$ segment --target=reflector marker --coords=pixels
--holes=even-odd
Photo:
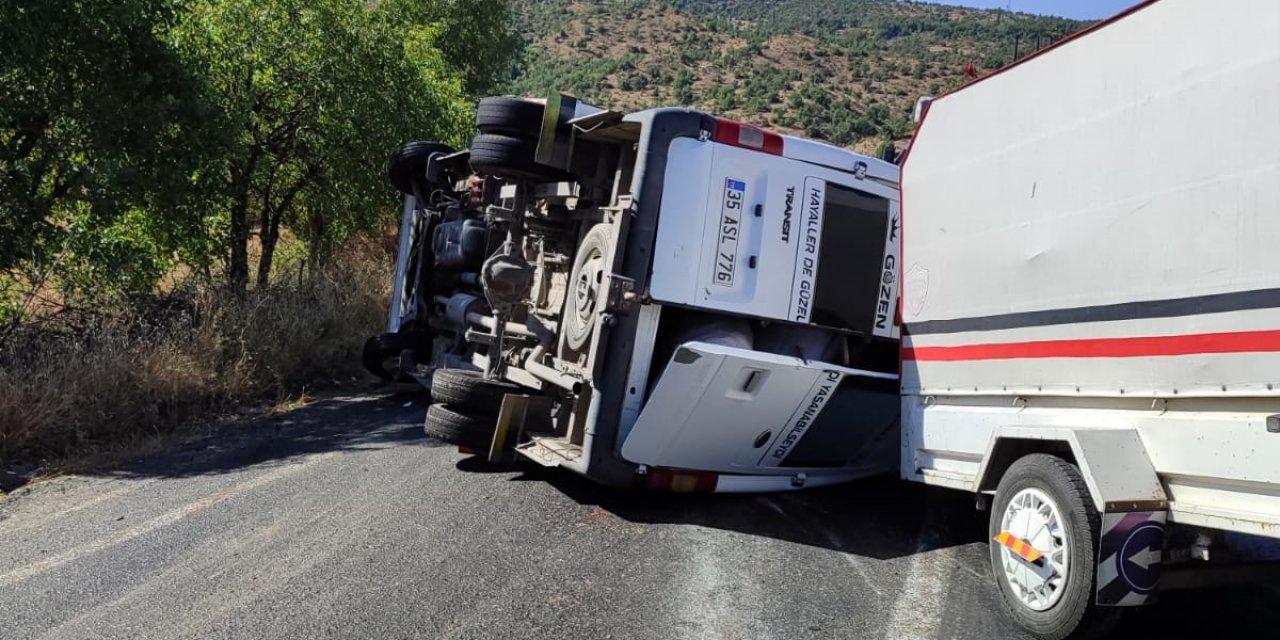
[[[1015,536],[1011,533],[1006,531],[997,535],[994,539],[1001,544],[1009,549],[1015,554],[1021,558],[1029,562],[1034,563],[1038,562],[1044,555],[1030,544]]]
[[[665,468],[652,468],[647,475],[649,488],[659,490],[679,492],[707,493],[714,492],[718,483],[718,474],[705,472],[684,471]]]

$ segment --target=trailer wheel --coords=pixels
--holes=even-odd
[[[453,154],[454,149],[448,145],[436,142],[422,141],[407,143],[392,153],[388,161],[388,180],[404,195],[413,195],[413,181],[415,177],[424,177],[427,163],[431,155],[435,153]]]
[[[461,412],[445,404],[432,404],[427,411],[424,429],[427,435],[444,442],[478,451],[489,451],[496,428],[496,418],[491,416],[479,416]]]
[[[432,376],[431,395],[433,403],[442,403],[477,416],[497,417],[505,395],[509,393],[524,393],[523,388],[513,383],[497,380],[486,379],[481,371],[455,369],[437,369]]]
[[[537,182],[547,182],[571,179],[572,175],[558,169],[537,163],[535,157],[537,145],[535,141],[503,135],[489,134],[481,134],[474,138],[470,148],[470,164],[477,173],[506,178],[530,180]]]
[[[478,103],[476,113],[477,130],[485,134],[495,134],[530,139],[537,139],[541,132],[545,108],[544,103],[529,99],[507,96],[491,96],[483,99]]]
[[[998,486],[990,518],[990,555],[993,572],[1006,607],[1016,621],[1036,637],[1045,640],[1094,638],[1113,627],[1123,609],[1098,607],[1095,603],[1096,546],[1100,529],[1100,519],[1079,469],[1063,459],[1045,454],[1032,454],[1017,460],[1003,476]],[[1008,534],[1009,544],[1000,541],[1002,534]],[[1024,559],[1025,554],[1033,556],[1035,561]],[[1010,544],[1022,550],[1021,556]]]
[[[587,346],[595,327],[599,309],[603,302],[600,298],[605,295],[603,279],[612,235],[609,224],[601,223],[595,225],[587,232],[576,253],[569,284],[570,289],[565,302],[566,307],[562,316],[566,342],[573,351],[581,351]]]

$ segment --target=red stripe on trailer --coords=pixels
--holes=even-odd
[[[908,347],[902,349],[902,360],[925,361],[967,361],[1050,358],[1122,358],[1241,353],[1280,352],[1280,330],[1256,331],[1120,338],[1102,338],[977,344],[953,346]]]

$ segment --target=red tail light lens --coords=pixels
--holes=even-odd
[[[716,491],[719,475],[714,473],[687,471],[664,468],[652,468],[647,475],[649,489],[679,492],[709,493]]]
[[[715,118],[716,125],[713,140],[716,142],[776,155],[783,155],[783,137],[776,133],[771,132],[746,124],[722,118]]]

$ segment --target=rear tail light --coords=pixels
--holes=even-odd
[[[776,155],[783,155],[783,137],[779,134],[767,131],[747,124],[722,118],[715,118],[716,125],[713,140],[716,142]]]
[[[650,489],[680,492],[710,493],[716,491],[719,475],[714,473],[687,471],[663,468],[650,468],[647,475],[647,484]]]

